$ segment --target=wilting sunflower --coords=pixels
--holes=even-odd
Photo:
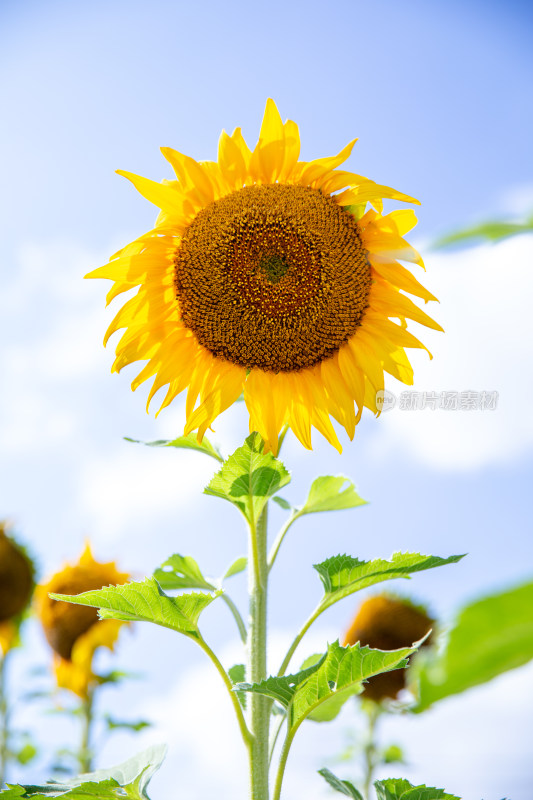
[[[98,620],[97,609],[54,600],[49,597],[49,592],[73,595],[111,585],[123,584],[129,580],[129,574],[118,572],[115,563],[102,563],[95,561],[88,543],[77,564],[67,565],[50,579],[48,583],[37,587],[38,612],[46,638],[55,654],[55,669],[58,686],[69,689],[82,697],[86,697],[92,683],[98,680],[92,669],[92,662],[95,650],[102,645],[113,651],[122,623],[115,620]]]
[[[434,622],[423,609],[410,603],[407,599],[384,594],[371,597],[361,604],[345,636],[344,645],[360,644],[383,650],[394,650],[411,646],[425,636],[431,629]],[[368,680],[365,684],[362,696],[378,703],[385,698],[396,698],[398,694],[406,685],[406,669],[399,669],[380,674]],[[422,643],[423,648],[430,643],[431,636]]]
[[[0,652],[5,653],[17,644],[19,629],[23,614],[30,601],[34,586],[34,566],[28,555],[15,541],[11,536],[6,535],[7,524],[0,521]]]
[[[126,291],[139,287],[113,319],[104,341],[121,328],[125,330],[117,344],[113,372],[135,361],[148,361],[132,384],[132,389],[154,377],[147,404],[161,387],[167,386],[161,409],[187,388],[185,433],[198,429],[199,440],[216,417],[244,393],[252,430],[259,431],[270,449],[276,451],[278,432],[287,423],[305,447],[311,449],[311,427],[317,428],[340,452],[341,448],[330,418],[337,420],[352,439],[364,405],[377,414],[376,396],[384,387],[384,370],[410,385],[413,373],[404,348],[425,348],[406,328],[406,318],[438,330],[443,330],[402,292],[427,300],[436,300],[398,260],[423,265],[421,257],[402,237],[417,223],[412,209],[382,215],[382,198],[418,203],[413,198],[338,167],[350,156],[355,139],[336,156],[301,162],[298,125],[291,121],[283,123],[274,102],[268,99],[258,143],[252,152],[238,127],[231,136],[222,131],[217,162],[195,160],[167,147],[161,149],[178,178],[159,183],[122,171],[144,197],[161,209],[154,228],[115,254],[107,264],[86,276],[114,280],[107,302]]]

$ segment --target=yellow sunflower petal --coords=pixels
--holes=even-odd
[[[168,147],[162,147],[161,152],[167,160],[172,166],[175,172],[182,189],[187,192],[187,196],[194,199],[200,208],[212,202],[214,198],[213,186],[204,168],[192,158],[184,155],[173,149]]]
[[[160,211],[155,227],[116,253],[109,264],[92,271],[88,277],[112,279],[108,302],[138,287],[136,294],[127,298],[109,326],[106,337],[120,330],[113,370],[144,360],[132,389],[151,378],[148,402],[161,390],[166,391],[159,411],[186,390],[186,431],[198,430],[200,439],[218,415],[244,391],[251,430],[260,430],[266,448],[276,452],[280,429],[287,423],[305,447],[311,448],[312,427],[340,450],[334,420],[352,437],[364,406],[377,413],[376,393],[384,387],[384,371],[409,384],[413,371],[403,348],[425,348],[406,328],[408,318],[439,331],[440,327],[402,292],[430,301],[437,299],[398,261],[424,265],[420,255],[403,237],[417,221],[411,209],[382,214],[384,198],[417,204],[414,198],[347,170],[338,169],[351,154],[355,139],[336,155],[300,163],[299,127],[289,119],[284,124],[273,100],[268,99],[256,147],[251,152],[238,127],[231,135],[221,132],[217,161],[198,161],[167,147],[161,150],[174,169],[177,178],[159,183],[121,171]]]
[[[158,207],[170,214],[175,214],[180,215],[183,213],[185,201],[174,188],[128,172],[117,170],[118,174],[130,180],[142,196]]]
[[[278,110],[273,100],[269,98],[266,105],[263,121],[261,127],[259,139],[250,161],[250,171],[258,176],[266,183],[271,183],[276,181],[283,167],[285,155],[285,140],[284,127]]]
[[[379,273],[384,279],[398,288],[421,298],[426,302],[431,301],[437,301],[437,298],[430,292],[414,277],[410,271],[403,267],[397,261],[385,262],[375,259],[371,256],[370,261],[375,271]]]
[[[207,392],[201,403],[187,420],[185,427],[186,434],[198,428],[198,440],[200,442],[208,427],[210,427],[214,419],[235,402],[241,394],[246,377],[246,370],[233,365],[223,364],[217,364],[216,369],[212,367],[209,377],[209,381],[206,386]]]

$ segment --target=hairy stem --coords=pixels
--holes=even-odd
[[[3,787],[5,782],[8,756],[8,707],[6,687],[6,670],[7,652],[0,659],[0,792]]]
[[[242,642],[246,644],[247,638],[247,630],[241,615],[237,607],[230,597],[224,592],[221,596],[222,600],[224,600],[231,612],[237,625]]]
[[[374,772],[376,765],[376,743],[375,738],[377,721],[380,714],[380,709],[377,704],[371,703],[367,709],[367,718],[368,724],[365,744],[363,752],[364,762],[364,775],[363,794],[366,799],[370,800],[370,793],[373,782]]]
[[[268,576],[267,553],[267,505],[263,511],[256,524],[250,524],[249,596],[248,663],[247,680],[253,683],[259,682],[267,677],[266,666],[267,642],[267,586]],[[268,698],[254,692],[250,694],[250,726],[253,739],[251,748],[250,769],[251,800],[268,800],[269,733],[270,703]]]
[[[91,771],[92,767],[91,738],[91,730],[93,718],[93,707],[94,691],[89,688],[87,697],[83,702],[81,707],[82,717],[82,735],[78,757],[80,773],[87,773]]]
[[[281,753],[272,800],[280,800],[282,786],[285,770],[287,760],[292,743],[295,731],[291,732],[288,730]]]

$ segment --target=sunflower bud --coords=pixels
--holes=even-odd
[[[48,596],[50,592],[74,595],[91,590],[99,589],[105,586],[125,583],[129,578],[128,574],[118,572],[114,563],[100,563],[94,560],[88,545],[78,563],[72,566],[67,565],[59,572],[54,575],[46,585],[40,586],[38,590],[39,614],[45,635],[52,649],[63,659],[70,660],[75,643],[95,625],[99,624],[97,610],[93,608],[54,600]]]
[[[378,595],[368,599],[362,604],[345,636],[344,645],[352,645],[356,643],[387,651],[408,647],[425,636],[432,627],[434,621],[420,608],[414,606],[405,599],[384,595]],[[371,677],[364,687],[362,697],[378,702],[385,698],[396,698],[398,694],[406,685],[406,669],[398,669]],[[429,644],[431,636],[427,638],[422,646]]]
[[[5,534],[5,524],[0,521],[0,623],[9,620],[19,615],[29,603],[33,587],[33,566],[30,560],[12,539]]]

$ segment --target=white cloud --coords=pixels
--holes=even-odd
[[[445,335],[424,330],[414,331],[429,347],[435,357],[431,362],[423,352],[413,354],[416,391],[498,391],[498,408],[494,411],[448,411],[438,410],[408,411],[395,408],[381,416],[372,448],[375,457],[381,458],[391,448],[400,448],[434,467],[448,469],[473,469],[523,456],[530,452],[533,444],[533,417],[526,411],[533,392],[533,374],[529,368],[531,344],[530,299],[533,294],[533,236],[518,236],[493,246],[487,245],[450,253],[433,253],[427,259],[427,274],[425,282],[440,300],[440,305],[432,304],[427,309],[445,328]],[[388,387],[397,395],[407,388],[391,380]]]
[[[141,520],[149,521],[156,513],[160,520],[178,509],[182,513],[185,506],[192,502],[197,502],[197,497],[212,475],[214,462],[209,459],[188,459],[186,469],[180,468],[180,461],[172,458],[174,454],[125,443],[119,450],[102,452],[84,461],[79,483],[80,489],[79,501],[81,513],[87,521],[97,540],[107,541],[119,539],[128,531],[139,525]]]

